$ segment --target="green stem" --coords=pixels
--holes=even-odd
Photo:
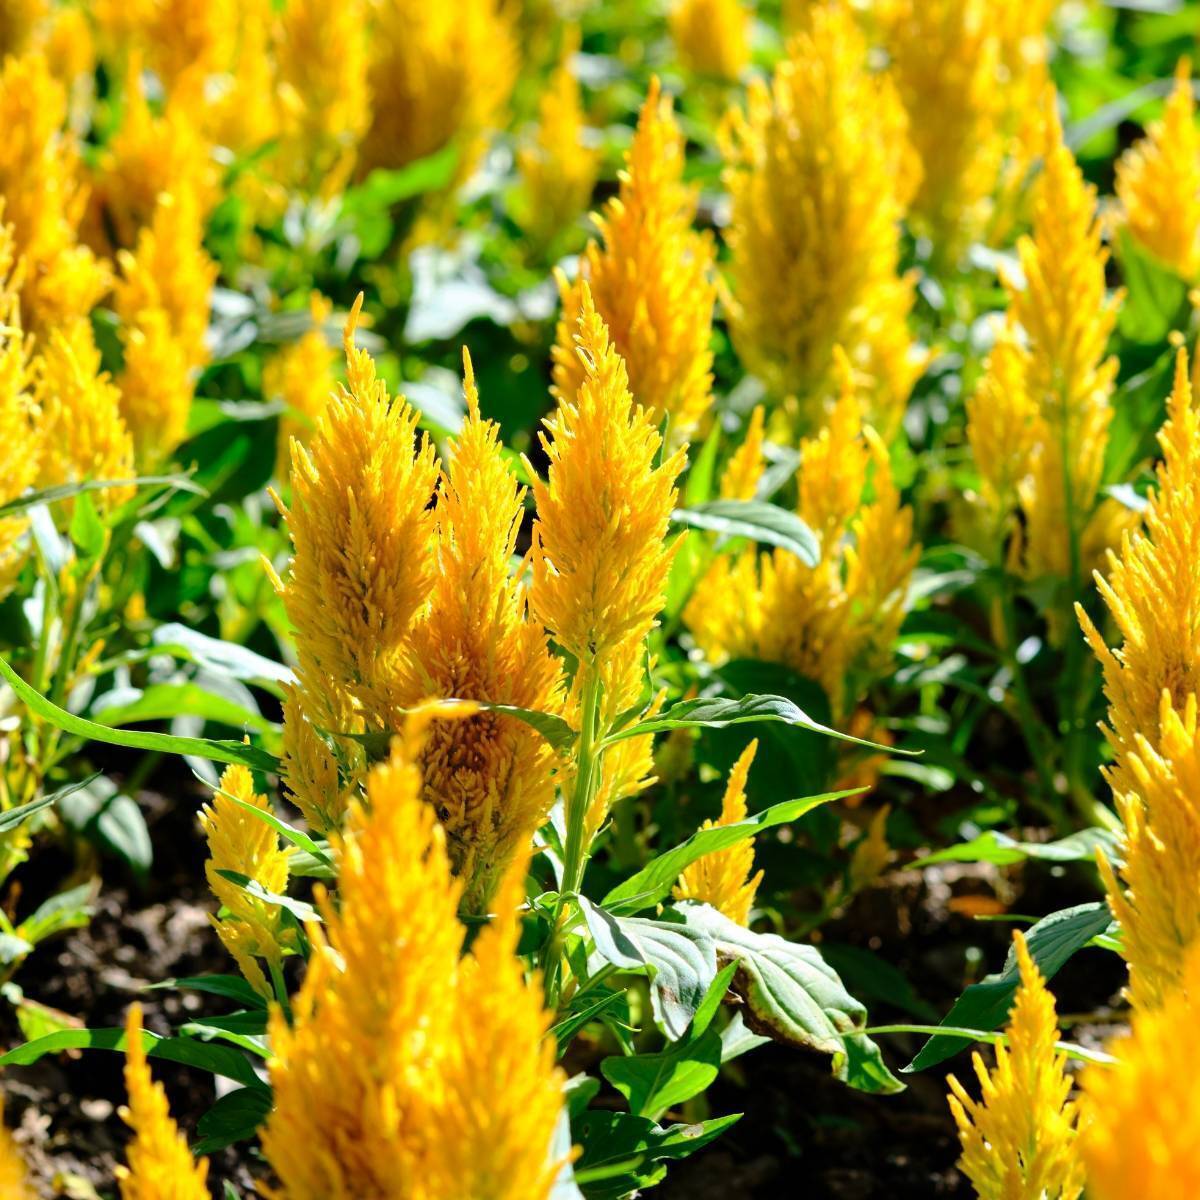
[[[293,1020],[289,997],[280,962],[270,958],[268,965],[276,998],[289,1025],[291,1025]]]
[[[565,937],[570,911],[567,899],[578,892],[586,863],[586,817],[592,805],[599,778],[600,742],[599,715],[601,686],[593,664],[580,667],[585,672],[582,688],[581,720],[574,786],[567,803],[563,871],[551,932],[543,951],[542,964],[547,1005],[553,1012],[557,1007],[563,974],[562,967]]]

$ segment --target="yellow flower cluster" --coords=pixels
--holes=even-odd
[[[914,281],[898,272],[900,222],[918,176],[902,107],[890,83],[869,71],[866,42],[852,13],[842,4],[821,4],[809,14],[805,28],[793,37],[770,85],[754,79],[749,86],[746,112],[732,111],[723,128],[722,144],[732,211],[728,230],[731,334],[743,362],[791,412],[802,431],[820,424],[838,391],[833,349],[840,344],[849,356],[869,419],[887,439],[893,434],[924,362],[913,346],[907,322],[914,298]]]
[[[203,217],[191,192],[162,193],[149,225],[140,231],[135,250],[117,254],[122,276],[115,287],[114,306],[121,320],[121,336],[127,360],[119,382],[124,414],[133,434],[139,462],[152,465],[167,457],[184,437],[193,391],[192,373],[208,359],[205,341],[212,288],[218,272],[203,247]]]
[[[1167,101],[1162,118],[1149,126],[1146,137],[1129,149],[1116,166],[1116,189],[1130,233],[1138,242],[1185,279],[1194,280],[1200,272],[1200,135],[1195,122],[1195,100],[1189,59],[1179,61],[1175,86]]]
[[[752,17],[742,0],[678,0],[670,12],[670,29],[680,61],[692,73],[728,82],[735,82],[750,61],[749,39]]]
[[[515,204],[515,218],[540,254],[546,254],[566,230],[573,226],[590,202],[600,167],[600,149],[586,144],[587,128],[578,82],[571,69],[571,57],[578,51],[579,37],[577,28],[565,37],[561,60],[551,75],[538,103],[538,121],[532,140],[517,150],[517,163],[520,185]]]
[[[996,1068],[988,1072],[979,1053],[973,1055],[973,1066],[981,1087],[981,1098],[976,1102],[954,1076],[949,1076],[950,1106],[957,1125],[963,1151],[959,1164],[982,1200],[1076,1200],[1083,1193],[1084,1173],[1077,1151],[1079,1116],[1076,1105],[1068,1100],[1072,1081],[1064,1070],[1065,1056],[1056,1050],[1058,1031],[1054,1000],[1030,954],[1021,932],[1013,936],[1021,980],[1007,1025],[1008,1046],[996,1045]]]
[[[440,473],[430,444],[415,437],[416,415],[402,398],[393,403],[367,354],[351,346],[356,309],[347,331],[347,382],[320,417],[309,449],[293,441],[292,505],[286,514],[295,552],[282,594],[295,631],[300,683],[285,713],[285,778],[298,803],[318,829],[337,826],[356,767],[346,738],[320,736],[395,729],[407,710],[428,698],[459,698],[554,712],[563,709],[561,666],[549,652],[544,629],[527,615],[525,588],[509,570],[525,500],[500,447],[496,424],[482,419],[469,357],[464,356],[467,421],[450,448],[449,465]],[[508,862],[528,845],[553,802],[552,752],[539,734],[513,718],[484,711],[460,722],[435,722],[421,756],[425,796],[449,833],[452,863],[464,879],[464,902],[472,912],[483,912]]]
[[[1121,298],[1106,292],[1106,262],[1094,188],[1087,184],[1064,140],[1052,93],[1047,93],[1045,166],[1034,197],[1033,232],[1017,242],[1024,284],[1006,278],[1010,304],[1007,327],[1001,330],[978,391],[968,406],[968,439],[981,479],[981,497],[994,531],[1002,531],[1017,506],[1024,515],[1024,542],[1012,552],[1029,578],[1052,576],[1079,580],[1132,518],[1115,500],[1099,498],[1117,361],[1104,356]]]
[[[127,1167],[117,1169],[121,1200],[208,1200],[206,1159],[195,1163],[186,1142],[170,1115],[167,1098],[162,1086],[152,1080],[143,1041],[141,1005],[130,1006],[126,1024],[126,1057],[125,1076],[128,1104],[120,1113],[135,1135],[127,1150]]]
[[[858,697],[860,686],[886,665],[905,610],[908,583],[920,552],[912,543],[912,512],[901,504],[885,446],[870,427],[863,424],[860,405],[843,358],[842,394],[821,432],[802,442],[798,513],[820,538],[822,554],[814,568],[783,548],[761,554],[751,549],[715,560],[685,609],[685,619],[703,652],[714,662],[746,657],[781,663],[823,685],[837,720],[845,718]]]
[[[435,513],[436,578],[426,611],[416,627],[397,690],[401,705],[439,696],[488,701],[556,714],[563,709],[562,665],[549,651],[544,630],[527,616],[523,584],[509,572],[526,498],[502,452],[495,423],[482,420],[470,357],[464,352],[464,384],[468,414],[441,480]],[[483,712],[461,721],[434,722],[420,758],[426,795],[446,829],[452,866],[465,882],[464,904],[469,912],[484,911],[505,868],[525,851],[553,805],[555,756],[548,743],[530,727],[509,717]]]
[[[309,308],[310,326],[300,338],[267,361],[263,370],[263,393],[265,398],[282,401],[287,411],[282,415],[279,426],[276,476],[286,481],[290,467],[290,446],[293,438],[301,445],[307,444],[336,386],[335,367],[337,354],[324,335],[324,327],[332,311],[332,304],[317,291],[310,295]]]
[[[981,234],[991,219],[1007,166],[1013,175],[1025,175],[1032,158],[1027,117],[1046,87],[1049,42],[1044,33],[1056,0],[1032,0],[1028,3],[996,5],[986,0],[901,0],[885,7],[883,39],[890,56],[890,70],[908,113],[910,133],[922,164],[921,184],[912,202],[913,214],[939,250],[960,250],[963,240]]]
[[[597,714],[579,711],[587,686],[600,682],[602,693],[599,727],[606,728],[640,699],[644,685],[646,640],[663,605],[666,581],[676,549],[664,542],[676,496],[674,485],[687,457],[683,446],[657,465],[663,442],[648,411],[633,403],[627,371],[585,282],[581,288],[575,350],[582,378],[573,394],[559,389],[557,411],[546,420],[542,442],[549,461],[548,480],[534,483],[537,517],[533,530],[531,608],[558,645],[579,664],[570,702],[578,729],[590,724]],[[604,756],[603,779],[587,817],[587,831],[595,833],[613,802],[643,786],[652,764],[650,738],[634,738],[621,742]]]
[[[29,1186],[27,1166],[23,1158],[6,1126],[0,1123],[0,1196],[5,1200],[33,1200],[34,1194]]]
[[[460,889],[450,870],[441,828],[420,796],[418,717],[389,761],[370,772],[365,806],[354,805],[340,849],[339,905],[321,899],[325,926],[311,928],[314,952],[295,1004],[294,1026],[276,1009],[271,1022],[272,1057],[269,1067],[276,1103],[262,1134],[263,1149],[279,1179],[276,1200],[326,1200],[333,1195],[431,1199],[545,1200],[557,1170],[551,1154],[552,1137],[561,1111],[562,1076],[554,1066],[554,1049],[537,979],[526,981],[515,953],[525,858],[522,854],[497,895],[497,914],[463,957],[463,929],[456,918]]]
[[[1156,1007],[1179,978],[1185,950],[1200,939],[1200,908],[1194,884],[1200,861],[1200,740],[1197,730],[1197,704],[1200,699],[1200,585],[1194,569],[1197,540],[1200,536],[1200,419],[1192,395],[1185,353],[1179,353],[1167,420],[1158,435],[1164,458],[1139,531],[1126,535],[1119,555],[1110,554],[1108,578],[1096,580],[1120,634],[1120,645],[1112,650],[1080,607],[1080,621],[1103,668],[1109,712],[1106,734],[1116,757],[1106,772],[1125,826],[1121,866],[1103,865],[1110,903],[1124,933],[1123,952],[1130,965],[1130,995],[1138,1008]]]
[[[0,69],[0,128],[7,132],[0,140],[0,194],[4,199],[3,220],[12,226],[16,255],[24,264],[22,280],[22,308],[27,326],[37,332],[87,314],[109,288],[109,268],[77,240],[88,196],[82,184],[78,145],[63,129],[67,114],[67,93],[63,84],[53,76],[48,58],[41,51],[33,50],[20,57],[9,57]]]
[[[284,178],[294,178],[309,190],[330,194],[352,169],[358,142],[371,119],[370,98],[367,82],[368,46],[368,7],[365,0],[347,0],[333,5],[321,0],[290,0],[281,16],[278,56],[281,104],[285,114],[279,155]]]
[[[88,480],[128,480],[134,477],[134,443],[121,412],[121,394],[106,373],[100,370],[101,355],[95,344],[90,323],[82,317],[50,334],[40,355],[34,359],[35,395],[40,408],[43,448],[40,482],[47,486]],[[133,488],[107,488],[97,495],[97,503],[105,507],[116,506],[133,497]]]
[[[1190,1033],[1200,1020],[1200,953],[1193,951],[1186,957],[1181,986],[1176,987],[1158,1010],[1134,1012],[1130,1036],[1109,1042],[1106,1048],[1118,1060],[1114,1066],[1091,1065],[1082,1076],[1083,1101],[1089,1121],[1079,1144],[1087,1171],[1089,1200],[1141,1200],[1145,1197],[1187,1197],[1200,1195],[1200,1073],[1195,1068],[1195,1054]]]
[[[761,870],[752,876],[754,858],[753,839],[746,839],[727,848],[704,855],[683,870],[673,890],[674,898],[710,904],[736,923],[746,925],[763,874]],[[745,819],[748,811],[745,792],[748,774],[758,748],[758,740],[752,740],[739,757],[731,771],[723,797],[721,814],[717,821],[705,820],[700,829],[734,824]]]
[[[712,359],[710,344],[715,287],[711,278],[713,251],[710,239],[691,228],[697,205],[696,191],[683,182],[684,144],[668,98],[661,95],[659,82],[653,79],[644,103],[617,194],[595,218],[602,244],[590,242],[581,262],[579,279],[571,286],[560,276],[563,305],[553,352],[555,396],[570,398],[582,385],[585,371],[574,342],[585,282],[616,350],[625,361],[631,389],[655,425],[667,419],[675,445],[691,437],[711,407]]]
[[[210,887],[222,907],[218,916],[210,916],[211,924],[249,982],[265,998],[274,994],[256,959],[262,956],[276,976],[292,941],[278,904],[248,893],[241,885],[220,875],[221,870],[241,874],[267,892],[279,896],[286,892],[289,871],[287,855],[275,830],[245,806],[269,813],[268,798],[254,791],[252,777],[246,767],[230,766],[225,770],[211,804],[201,809],[200,822],[207,839],[209,858],[204,870]]]
[[[0,504],[18,498],[38,477],[43,443],[39,411],[32,395],[29,344],[22,328],[19,293],[20,281],[14,258],[13,235],[10,227],[0,222],[0,444],[5,448],[0,457]],[[26,517],[14,516],[0,520],[0,598],[8,593],[25,558],[24,544],[28,523]]]
[[[368,82],[371,101],[370,121],[360,147],[360,171],[378,167],[396,168],[455,144],[458,152],[456,176],[462,180],[475,168],[485,147],[485,135],[498,124],[513,87],[519,66],[519,52],[511,10],[497,0],[465,0],[453,5],[428,4],[423,0],[386,0],[376,6],[370,28]]]

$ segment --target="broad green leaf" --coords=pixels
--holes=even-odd
[[[197,1132],[202,1136],[192,1150],[197,1154],[208,1154],[252,1137],[257,1129],[265,1120],[271,1110],[272,1100],[270,1092],[260,1088],[242,1088],[223,1095],[197,1121]]]
[[[266,1086],[259,1078],[243,1054],[229,1046],[207,1043],[184,1037],[164,1037],[144,1030],[142,1036],[147,1055],[193,1067],[239,1082],[246,1086],[266,1090]],[[125,1030],[116,1028],[102,1029],[67,1029],[23,1044],[0,1057],[0,1066],[31,1065],[47,1055],[75,1049],[96,1049],[122,1052],[125,1047]]]
[[[797,820],[821,805],[859,793],[852,789],[782,802],[737,822],[699,830],[684,842],[656,857],[652,862],[611,890],[602,901],[603,908],[613,913],[630,914],[655,905],[667,895],[683,869],[700,857],[727,848],[768,828]]]
[[[106,529],[89,494],[85,492],[77,497],[69,528],[70,537],[81,558],[92,561],[103,552],[106,542]]]
[[[712,938],[683,924],[615,916],[582,897],[578,901],[598,953],[604,960],[622,969],[647,973],[651,980],[651,998],[656,1020],[671,1041],[682,1037],[695,1016],[717,973],[716,951]]]
[[[608,745],[629,738],[681,728],[701,726],[718,728],[755,722],[777,722],[819,733],[844,741],[891,753],[912,753],[851,736],[814,721],[790,699],[776,695],[747,695],[737,699],[718,697],[698,698],[681,702],[662,713],[611,734],[604,742]]]
[[[712,1021],[734,975],[733,966],[726,966],[716,977],[698,1008],[686,1035],[671,1043],[661,1052],[609,1057],[601,1062],[601,1072],[626,1099],[632,1113],[656,1120],[665,1111],[699,1094],[708,1088],[719,1072],[722,1052],[721,1038]]]
[[[1103,849],[1111,858],[1115,853],[1120,839],[1113,831],[1096,827],[1078,831],[1060,840],[1044,843],[1018,841],[999,831],[990,830],[971,840],[933,853],[914,862],[912,867],[919,868],[945,862],[985,862],[1001,865],[1009,865],[1031,859],[1055,862],[1095,861],[1097,849]]]
[[[740,537],[781,548],[795,555],[808,566],[815,566],[820,558],[820,544],[808,525],[795,513],[765,501],[753,500],[717,500],[691,507],[677,509],[672,514],[672,520],[679,525],[716,532],[731,537]]]
[[[153,862],[153,846],[141,809],[134,799],[119,791],[115,783],[106,776],[99,776],[59,804],[63,819],[68,828],[94,842],[102,849],[121,859],[137,874],[146,875]]]
[[[859,1033],[866,1025],[866,1009],[847,992],[837,974],[812,946],[789,942],[777,935],[756,933],[734,923],[711,906],[686,903],[680,906],[689,924],[708,933],[715,940],[720,964],[737,964],[732,989],[743,1000],[743,1018],[753,1032],[771,1036],[773,1040],[821,1051],[832,1058],[834,1076],[860,1090],[889,1093],[903,1090],[903,1084],[888,1072],[875,1045]]]
[[[149,990],[172,989],[191,990],[219,996],[232,1000],[248,1008],[259,1008],[266,1010],[267,1000],[254,990],[248,982],[239,975],[210,975],[174,978],[149,985]]]
[[[92,916],[92,902],[96,887],[89,881],[49,898],[18,926],[17,933],[35,945],[56,934],[86,925]]]
[[[1045,980],[1051,979],[1071,956],[1109,928],[1112,916],[1104,902],[1093,902],[1059,911],[1037,922],[1024,934],[1030,952]],[[942,1023],[947,1026],[986,1030],[997,1029],[1006,1019],[1019,983],[1019,971],[1014,952],[1011,948],[1003,971],[968,987],[954,1004]],[[969,1045],[969,1039],[960,1036],[936,1035],[930,1039],[903,1072],[916,1072],[941,1063]]]
[[[293,672],[287,667],[242,646],[205,635],[181,624],[169,623],[158,627],[154,632],[153,639],[156,650],[189,661],[218,673],[228,675],[242,682],[267,686],[278,692],[278,685],[290,683],[294,680]]]
[[[106,727],[119,727],[141,722],[167,720],[180,716],[194,717],[238,728],[250,728],[262,733],[277,733],[279,727],[256,711],[248,708],[227,697],[209,690],[195,682],[153,684],[145,689],[134,699],[107,704],[105,695],[97,698],[90,710],[90,717]]]
[[[667,1163],[685,1158],[708,1145],[738,1121],[741,1113],[691,1124],[679,1124],[663,1127],[645,1117],[599,1109],[583,1112],[576,1125],[575,1139],[583,1150],[575,1165],[575,1178],[587,1200],[617,1200],[637,1194],[661,1181],[665,1174]]]
[[[177,736],[142,731],[111,729],[106,726],[72,714],[58,707],[23,680],[4,658],[0,657],[0,673],[30,710],[64,731],[87,740],[133,748],[182,755],[191,755],[217,762],[242,765],[270,774],[278,773],[279,765],[276,757],[261,749],[241,742]]]

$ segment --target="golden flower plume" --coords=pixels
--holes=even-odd
[[[684,140],[673,117],[670,97],[662,97],[658,80],[653,78],[641,113],[617,194],[595,218],[601,242],[590,242],[580,264],[580,278],[571,286],[560,276],[563,307],[553,351],[555,396],[571,398],[583,383],[586,371],[574,342],[585,282],[615,348],[625,362],[631,390],[656,425],[668,419],[673,443],[689,439],[711,407],[711,327],[715,288],[711,278],[713,251],[710,239],[692,228],[697,202],[695,190],[683,182]]]
[[[1056,1049],[1058,1026],[1054,1002],[1021,934],[1013,935],[1021,980],[1007,1023],[1008,1046],[996,1045],[996,1067],[988,1073],[979,1052],[973,1054],[973,1066],[983,1094],[976,1102],[954,1076],[949,1076],[949,1102],[964,1150],[958,1164],[971,1181],[980,1200],[1012,1200],[1016,1198],[1055,1197],[1059,1200],[1074,1200],[1082,1194],[1084,1176],[1077,1150],[1079,1115],[1075,1104],[1068,1100],[1072,1081],[1064,1070],[1065,1056]]]

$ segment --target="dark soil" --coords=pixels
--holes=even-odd
[[[922,1075],[905,1076],[906,1092],[885,1098],[853,1092],[830,1078],[826,1059],[787,1048],[766,1045],[731,1065],[707,1097],[711,1114],[746,1114],[718,1143],[674,1169],[657,1193],[664,1200],[753,1200],[802,1196],[809,1200],[911,1200],[973,1195],[954,1165],[959,1147],[945,1101],[945,1071],[970,1072],[966,1054]],[[132,999],[143,1002],[147,1027],[160,1032],[204,1013],[228,1012],[228,1002],[192,992],[143,989],[168,978],[232,970],[206,920],[212,905],[203,877],[204,845],[194,818],[200,789],[189,779],[169,800],[154,792],[141,795],[157,854],[151,877],[139,885],[111,861],[102,865],[106,877],[92,924],[36,951],[17,976],[26,996],[98,1027],[119,1026]],[[1043,913],[1098,896],[1088,875],[1036,867],[1024,872],[961,866],[892,872],[820,932],[824,941],[868,950],[900,969],[921,999],[940,1017],[970,979],[1000,966],[1010,934],[1007,924],[977,922],[956,913],[956,896],[999,894],[1011,911]],[[6,1118],[28,1158],[41,1195],[86,1198],[114,1194],[113,1173],[127,1135],[117,1111],[123,1100],[122,1055],[90,1050],[4,1071]],[[1112,955],[1090,950],[1073,959],[1054,982],[1062,1014],[1087,1013],[1114,996],[1121,984],[1120,964]],[[167,1089],[176,1118],[189,1134],[216,1097],[212,1077],[168,1062],[154,1067]],[[242,1145],[212,1156],[209,1176],[216,1196],[228,1180],[246,1197],[267,1171],[257,1156]],[[889,1064],[898,1071],[920,1046],[921,1037],[881,1038]],[[868,1001],[873,1023],[912,1022],[912,1013],[878,999]],[[0,1040],[6,1048],[23,1041],[12,1011],[0,1005]],[[52,850],[25,868],[54,882]]]

